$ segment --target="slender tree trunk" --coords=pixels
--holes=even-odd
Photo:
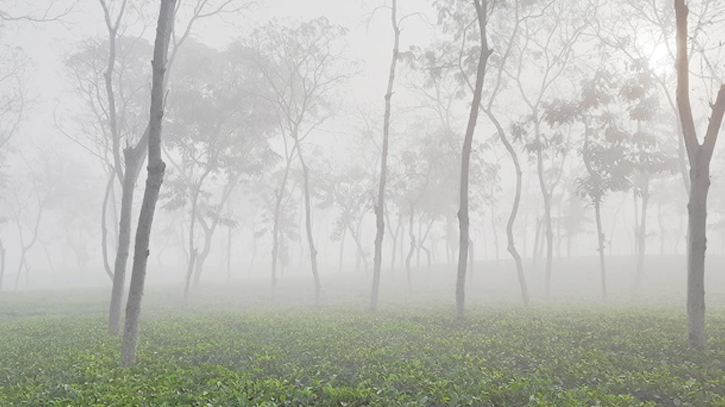
[[[130,249],[132,209],[135,189],[135,184],[138,176],[140,164],[139,160],[142,155],[138,152],[146,148],[137,145],[136,148],[127,148],[124,150],[125,170],[125,175],[123,179],[121,209],[119,224],[118,246],[114,266],[112,292],[109,313],[109,320],[108,331],[110,335],[120,335],[121,331],[121,316],[122,304],[124,293],[127,262]]]
[[[490,218],[493,237],[494,241],[495,259],[497,262],[500,260],[499,255],[499,244],[498,239],[497,226],[495,220],[495,205],[491,205],[490,215],[491,213]]]
[[[529,305],[529,297],[527,285],[525,277],[522,259],[516,248],[514,234],[514,227],[521,199],[522,183],[522,172],[520,163],[516,151],[507,138],[504,128],[490,110],[486,110],[485,112],[496,128],[501,141],[504,145],[509,155],[514,166],[516,177],[516,182],[514,199],[506,227],[507,239],[507,249],[515,261],[518,278],[523,302],[525,307]]]
[[[665,243],[666,233],[664,227],[663,217],[662,210],[662,205],[661,200],[658,204],[657,214],[659,230],[660,244],[660,255],[663,256],[665,252]]]
[[[458,214],[460,232],[458,265],[456,287],[456,303],[457,319],[462,320],[465,316],[465,293],[468,250],[470,238],[469,225],[469,169],[473,135],[477,121],[487,61],[492,51],[488,47],[486,32],[488,0],[474,0],[474,4],[477,14],[481,46],[473,95],[462,151],[460,187],[460,206]]]
[[[638,242],[637,246],[638,250],[637,259],[636,278],[635,287],[638,292],[641,287],[641,282],[643,277],[646,248],[646,226],[647,212],[649,197],[649,178],[646,174],[641,190],[642,198],[641,220],[638,226]]]
[[[318,273],[317,258],[317,251],[315,247],[312,227],[311,208],[309,186],[309,173],[308,168],[304,160],[302,152],[299,143],[299,138],[296,134],[294,138],[300,162],[303,172],[303,183],[304,191],[303,191],[305,207],[305,218],[306,232],[309,249],[315,292],[315,305],[319,305],[321,286]]]
[[[414,231],[414,206],[411,202],[410,206],[409,227],[408,226],[410,240],[410,244],[408,253],[405,262],[406,274],[407,282],[409,290],[412,289],[411,270],[410,264],[415,250],[416,245],[416,241]]]
[[[287,158],[281,184],[279,189],[275,194],[275,199],[276,197],[273,224],[272,262],[271,277],[273,295],[276,290],[277,282],[277,267],[280,235],[279,225],[280,215],[283,198],[286,188],[292,159],[291,155]]]
[[[5,272],[6,258],[6,250],[1,240],[0,241],[0,292],[2,292]]]
[[[540,243],[540,239],[542,226],[542,220],[537,216],[535,232],[533,249],[532,254],[533,265],[532,269],[536,270]]]
[[[542,153],[543,143],[539,126],[539,121],[538,112],[534,111],[535,129],[537,144],[536,154],[537,160],[537,173],[543,200],[544,210],[543,224],[546,241],[545,285],[545,297],[548,299],[550,295],[552,266],[553,244],[553,237],[551,213],[551,195],[547,187],[545,178]]]
[[[129,296],[127,305],[123,343],[120,362],[122,366],[130,366],[135,364],[141,303],[144,287],[149,248],[150,237],[156,205],[166,166],[161,157],[161,137],[165,90],[165,77],[167,66],[167,60],[169,41],[172,28],[176,0],[161,0],[152,65],[152,82],[148,145],[148,173],[144,195],[137,228],[134,258]]]
[[[473,277],[475,269],[475,250],[474,241],[472,238],[469,242],[468,255],[468,260],[470,272],[469,274]]]
[[[393,238],[393,243],[391,253],[391,267],[390,265],[391,272],[395,272],[395,266],[397,254],[398,237],[401,235],[400,232],[402,225],[402,221],[403,217],[401,212],[398,217],[397,225],[394,234],[392,234]]]
[[[192,184],[191,199],[191,210],[190,212],[191,216],[189,230],[188,241],[189,253],[190,253],[189,262],[187,268],[184,291],[184,301],[188,300],[188,296],[195,265],[198,257],[198,251],[195,245],[195,240],[196,236],[195,232],[197,213],[198,196],[201,188],[201,181],[197,185]]]
[[[601,217],[601,203],[600,199],[595,199],[594,202],[595,214],[595,218],[597,230],[598,247],[598,251],[600,267],[600,278],[603,302],[607,300],[607,294],[606,271],[604,250],[605,240],[605,235],[603,231]]]
[[[377,309],[382,261],[382,248],[385,224],[384,220],[385,200],[385,192],[387,173],[387,166],[391,109],[391,102],[393,91],[395,72],[398,56],[400,31],[398,27],[397,16],[397,0],[392,0],[391,9],[391,18],[394,35],[394,42],[387,87],[385,97],[385,107],[383,133],[383,139],[381,157],[381,166],[377,205],[375,206],[376,222],[377,231],[375,241],[373,279],[369,310],[374,313]]]
[[[232,255],[231,251],[232,243],[232,226],[228,227],[227,242],[227,256],[226,260],[227,274],[227,281],[231,281],[231,259]],[[228,212],[227,216],[231,219],[231,207],[232,206],[228,205]],[[257,239],[252,238],[255,240]]]
[[[102,206],[101,217],[101,243],[103,263],[104,269],[112,282],[113,280],[113,270],[110,268],[108,252],[108,241],[107,237],[108,233],[107,226],[107,210],[111,193],[115,179],[115,174],[112,170],[107,183]]]
[[[343,228],[341,233],[342,233],[340,244],[339,257],[339,263],[338,267],[340,272],[344,271],[343,270],[344,249],[346,236],[347,234],[347,229]]]

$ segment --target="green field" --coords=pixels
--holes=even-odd
[[[451,306],[389,307],[372,316],[362,308],[348,305],[313,307],[298,306],[223,308],[196,303],[184,308],[151,294],[142,322],[139,365],[128,370],[117,366],[121,339],[108,337],[105,330],[105,290],[82,296],[40,293],[17,293],[0,301],[0,405],[5,406],[368,406],[725,406],[725,318],[721,308],[711,307],[708,316],[710,343],[704,352],[686,349],[684,312],[673,305],[643,308],[630,305],[598,304],[574,305],[537,304],[527,311],[519,306],[472,305],[466,323],[455,322]]]

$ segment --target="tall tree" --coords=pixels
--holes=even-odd
[[[147,153],[149,127],[147,127],[138,141],[133,145],[129,144],[123,151],[124,161],[124,166],[120,215],[118,237],[118,245],[114,267],[114,273],[112,293],[109,314],[109,334],[116,335],[120,333],[121,311],[125,280],[126,266],[130,248],[131,230],[131,221],[136,180],[140,174],[141,166]],[[172,48],[167,64],[165,60],[165,80],[168,81],[175,58],[182,45],[189,37],[196,22],[202,19],[225,13],[235,12],[249,5],[247,1],[238,1],[231,7],[232,0],[221,0],[217,3],[207,0],[196,0],[192,5],[189,18],[185,26],[178,25],[177,29],[172,28],[171,44]],[[174,16],[180,15],[182,2],[180,2],[174,6]]]
[[[556,156],[555,149],[559,143],[542,132],[542,105],[547,96],[564,72],[569,70],[574,53],[574,45],[587,26],[580,18],[578,9],[573,2],[557,0],[533,1],[527,6],[535,8],[531,12],[532,17],[522,21],[521,27],[522,33],[514,49],[517,53],[510,55],[514,62],[505,72],[514,82],[524,106],[528,108],[524,121],[533,128],[533,137],[526,147],[535,157],[538,182],[542,197],[543,215],[543,232],[546,242],[545,293],[548,298],[551,283],[553,248],[552,196],[560,174],[556,174],[554,180],[546,179],[549,172],[557,172],[546,168],[547,151],[552,159]],[[566,154],[561,154],[562,161]]]
[[[488,58],[492,52],[488,47],[486,27],[488,20],[488,0],[473,0],[481,45],[476,73],[476,78],[468,122],[465,134],[462,152],[460,186],[460,208],[458,214],[460,234],[459,245],[459,252],[456,287],[456,307],[458,319],[463,319],[465,315],[465,286],[469,246],[470,242],[469,225],[469,176],[472,141],[480,107],[481,97]]]
[[[165,164],[161,156],[161,137],[166,81],[165,77],[166,73],[169,45],[173,23],[176,0],[161,0],[152,64],[152,81],[150,115],[148,130],[148,174],[137,229],[131,281],[127,306],[121,360],[121,366],[130,366],[135,364],[141,303],[144,288],[151,230],[157,201],[165,170]]]
[[[391,22],[394,35],[392,57],[389,71],[387,87],[385,97],[385,108],[383,130],[383,138],[381,154],[380,171],[380,176],[377,203],[375,207],[376,223],[376,230],[373,275],[372,289],[370,303],[370,311],[373,312],[377,309],[382,261],[382,248],[385,226],[384,216],[385,210],[385,193],[387,174],[387,170],[391,105],[395,74],[399,51],[400,33],[399,22],[397,16],[397,0],[392,0],[391,9]]]
[[[256,96],[260,93],[254,88],[260,83],[246,56],[247,49],[235,43],[222,53],[193,41],[186,45],[178,60],[174,88],[174,97],[169,104],[169,137],[166,144],[172,149],[164,151],[174,170],[169,181],[171,200],[163,207],[167,209],[190,208],[189,233],[188,238],[190,258],[188,263],[185,290],[185,299],[188,294],[192,277],[195,287],[199,284],[203,265],[210,252],[214,233],[220,224],[232,225],[231,219],[224,217],[222,209],[243,176],[260,172],[271,160],[266,136],[276,119],[268,103]],[[203,231],[203,244],[199,248],[197,226]]]
[[[676,62],[677,76],[676,98],[689,165],[690,195],[688,205],[688,241],[687,266],[688,276],[687,301],[689,344],[693,347],[702,347],[706,345],[705,316],[705,285],[704,281],[707,215],[707,198],[710,185],[710,164],[725,110],[725,84],[721,85],[715,101],[711,106],[712,110],[703,142],[699,142],[695,126],[690,99],[688,44],[688,18],[689,10],[685,0],[675,0],[677,56]]]
[[[309,135],[335,114],[332,101],[332,93],[353,74],[343,59],[344,36],[348,30],[331,23],[325,18],[319,18],[306,22],[282,26],[273,21],[254,32],[250,45],[257,53],[256,62],[262,76],[270,88],[269,94],[264,95],[277,109],[280,115],[279,126],[289,164],[296,153],[302,172],[305,225],[315,292],[315,302],[319,303],[321,287],[312,224],[312,210],[309,169],[302,144]],[[273,245],[273,285],[276,277],[274,277],[277,245]],[[289,168],[283,174],[283,187],[289,174]],[[293,147],[288,147],[285,137],[290,137]],[[286,192],[281,188],[277,192],[280,197]]]

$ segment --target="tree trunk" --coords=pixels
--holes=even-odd
[[[107,183],[103,201],[101,215],[101,239],[102,257],[104,269],[112,282],[114,275],[110,267],[108,252],[108,241],[107,237],[108,233],[107,226],[107,210],[111,193],[115,179],[115,175],[112,169]]]
[[[149,254],[149,244],[153,218],[160,189],[163,179],[165,168],[161,155],[161,137],[165,90],[165,78],[169,42],[173,21],[176,0],[161,0],[152,65],[152,82],[148,146],[148,173],[144,195],[137,228],[133,267],[126,314],[123,342],[120,365],[125,366],[135,365],[141,303],[144,287],[147,261]]]
[[[544,213],[543,224],[546,243],[545,283],[545,297],[548,299],[550,295],[552,266],[553,244],[553,236],[551,214],[551,195],[547,187],[545,177],[543,164],[542,147],[543,143],[539,126],[539,120],[538,113],[534,111],[535,129],[537,144],[536,154],[537,158],[537,172],[540,189],[542,194],[544,209]]]
[[[195,185],[192,183],[191,200],[191,217],[189,227],[188,243],[190,256],[189,257],[189,261],[187,268],[184,291],[184,302],[188,299],[189,290],[190,290],[191,281],[198,255],[198,251],[195,245],[195,239],[196,237],[195,230],[197,214],[198,196],[201,189],[201,181]]]
[[[410,245],[408,253],[405,262],[406,274],[407,282],[409,290],[412,290],[411,269],[410,265],[416,246],[416,242],[413,225],[414,225],[414,206],[411,202],[410,206],[409,227],[408,226],[410,241]]]
[[[315,306],[319,305],[321,286],[318,273],[317,258],[317,251],[314,244],[312,225],[309,185],[309,173],[308,168],[304,160],[302,152],[299,143],[299,137],[294,135],[295,144],[297,149],[298,155],[303,172],[303,179],[305,211],[305,218],[306,232],[309,249],[311,263],[311,267],[313,276],[315,293]]]
[[[4,279],[5,271],[6,250],[1,240],[0,241],[0,292],[2,292]]]
[[[356,247],[356,272],[360,272],[360,262],[364,263],[365,271],[368,268],[367,261],[364,254],[364,250],[360,236],[360,228],[353,228],[353,226],[349,219],[346,222],[349,232],[355,243]]]
[[[375,206],[376,222],[377,231],[375,241],[373,279],[369,310],[374,313],[377,308],[382,260],[382,248],[385,224],[384,220],[385,196],[385,191],[387,172],[387,166],[391,109],[391,102],[393,91],[395,72],[398,56],[400,31],[398,27],[397,16],[397,0],[392,0],[391,11],[392,26],[394,33],[394,38],[393,53],[389,73],[387,89],[385,96],[385,107],[383,133],[383,139],[381,157],[381,167],[377,205]]]
[[[537,260],[539,251],[541,231],[542,227],[542,221],[537,215],[535,232],[533,249],[532,254],[533,270],[537,270]]]
[[[275,202],[275,208],[273,222],[273,233],[272,256],[272,264],[271,275],[273,296],[276,290],[277,282],[277,267],[280,235],[279,226],[279,221],[282,202],[288,180],[292,157],[291,155],[286,158],[286,163],[281,184],[279,189],[275,194],[276,201]],[[295,153],[293,148],[293,150],[291,154]]]
[[[688,290],[687,300],[689,339],[690,346],[699,348],[706,345],[704,276],[706,240],[707,197],[710,184],[710,163],[725,110],[725,84],[721,85],[715,103],[711,104],[712,112],[702,145],[698,140],[690,103],[689,88],[689,74],[687,17],[689,12],[684,0],[675,0],[677,55],[676,65],[677,75],[677,103],[683,137],[690,165],[690,177],[691,187],[688,208]]]
[[[343,260],[345,241],[347,233],[347,229],[343,228],[342,233],[340,244],[339,259],[339,271],[342,272],[343,270]]]
[[[497,228],[495,220],[495,205],[491,204],[490,213],[491,214],[490,218],[494,243],[494,247],[495,255],[494,257],[497,262],[500,260],[499,255],[499,246]]]
[[[642,187],[641,193],[642,197],[641,210],[641,215],[640,224],[637,226],[638,230],[637,257],[636,276],[635,287],[638,292],[641,287],[641,282],[643,277],[646,248],[646,226],[647,212],[649,197],[649,177],[645,174],[645,178]]]
[[[705,320],[705,292],[704,279],[705,265],[706,239],[707,199],[710,184],[709,175],[709,168],[698,167],[691,165],[690,177],[691,187],[688,209],[689,222],[688,227],[689,234],[687,307],[689,323],[689,342],[692,347],[703,347],[706,343]]]
[[[469,230],[469,192],[469,169],[473,135],[477,120],[487,61],[492,51],[488,48],[486,30],[488,0],[473,0],[477,15],[481,45],[473,97],[462,150],[460,189],[460,206],[458,214],[460,232],[458,265],[456,287],[456,303],[457,319],[462,320],[465,316],[465,286],[470,235]]]
[[[126,268],[130,245],[131,233],[131,223],[132,209],[135,189],[135,185],[139,172],[141,153],[146,147],[137,145],[135,148],[128,148],[124,149],[125,171],[122,188],[121,215],[120,213],[118,245],[114,267],[112,292],[109,313],[109,320],[108,331],[110,335],[120,335],[121,327],[121,314],[125,283]]]
[[[601,215],[601,199],[595,199],[594,202],[595,214],[595,218],[597,230],[598,247],[598,251],[600,267],[600,276],[602,295],[603,301],[606,301],[607,297],[606,274],[605,257],[604,253],[605,237],[602,226]]]
[[[523,302],[525,307],[529,305],[529,297],[527,285],[524,272],[522,259],[516,248],[513,230],[521,199],[522,183],[522,172],[520,163],[516,151],[508,140],[504,128],[490,110],[486,110],[486,114],[496,127],[500,140],[504,145],[513,163],[516,175],[516,183],[514,199],[506,228],[507,238],[507,249],[515,261],[518,278]]]

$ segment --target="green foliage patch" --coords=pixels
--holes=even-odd
[[[449,309],[386,311],[373,315],[357,310],[296,310],[147,312],[142,321],[139,365],[126,370],[117,366],[121,339],[106,336],[105,317],[98,313],[67,315],[26,315],[0,314],[0,406],[488,406],[725,406],[725,345],[721,339],[725,333],[725,318],[718,312],[708,316],[711,342],[705,351],[689,350],[685,345],[685,316],[671,310],[637,310],[630,308],[549,306],[532,310],[509,308],[480,308],[472,310],[466,323],[455,322]]]

